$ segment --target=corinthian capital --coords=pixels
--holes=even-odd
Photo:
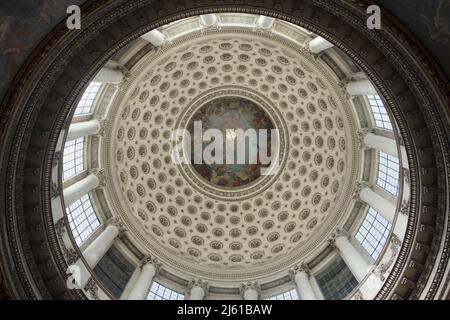
[[[96,169],[91,169],[87,172],[90,174],[92,174],[96,175],[99,180],[99,186],[104,187],[106,186],[106,173],[104,168],[94,168]]]
[[[361,130],[357,131],[356,135],[357,135],[358,142],[360,150],[361,149],[366,149],[367,147],[364,141],[366,135],[372,132],[372,129],[370,128],[362,128]]]
[[[151,264],[155,268],[155,272],[156,274],[159,273],[160,270],[162,265],[157,258],[154,257],[150,255],[147,255],[142,258],[140,262],[141,267],[145,266],[147,264]]]
[[[209,288],[209,284],[208,281],[202,279],[196,278],[194,278],[190,280],[188,284],[188,289],[190,290],[194,287],[199,287],[203,289],[205,293],[206,292],[207,292]]]
[[[360,197],[360,194],[362,190],[366,188],[369,188],[373,185],[366,181],[360,181],[356,183],[353,193],[353,199],[357,199],[357,201]]]
[[[291,280],[294,280],[297,273],[301,272],[305,272],[306,274],[310,274],[310,269],[306,263],[303,262],[293,267],[289,270],[289,273]]]
[[[243,295],[247,290],[252,289],[257,291],[259,296],[261,290],[260,287],[259,283],[256,281],[247,281],[249,282],[241,283],[240,290],[241,294]]]
[[[115,217],[111,219],[108,224],[111,225],[115,226],[118,228],[119,232],[119,238],[123,236],[126,232],[127,231],[125,227],[125,225],[122,220],[118,217]]]
[[[336,241],[338,237],[344,237],[349,238],[350,235],[349,234],[345,229],[340,228],[336,228],[336,229],[331,235],[329,239],[327,240],[331,246],[335,247],[336,245]]]

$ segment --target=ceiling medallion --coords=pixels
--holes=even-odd
[[[181,155],[184,160],[177,163],[181,172],[190,184],[200,192],[205,193],[209,196],[229,201],[245,199],[263,191],[278,177],[284,165],[288,147],[288,143],[285,126],[278,111],[269,101],[259,94],[248,89],[236,86],[229,86],[210,90],[201,95],[189,105],[181,116],[177,128],[179,137],[173,137],[174,154],[173,159]],[[191,140],[178,139],[182,136]]]

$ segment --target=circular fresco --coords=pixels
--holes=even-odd
[[[276,133],[273,122],[265,111],[254,102],[240,97],[222,97],[209,102],[200,108],[192,117],[187,128],[190,134],[191,141],[190,145],[191,157],[191,163],[198,174],[209,183],[215,186],[231,188],[245,186],[257,180],[269,167],[273,155],[271,151],[276,141],[272,141],[272,134]]]

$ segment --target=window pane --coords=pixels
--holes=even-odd
[[[391,228],[391,224],[377,212],[373,208],[369,208],[364,221],[362,224],[355,237],[362,246],[368,253],[371,256],[376,260],[377,259],[385,244],[390,230]],[[368,220],[374,221],[368,224],[367,223]]]
[[[399,192],[399,162],[398,158],[387,154],[383,152],[379,152],[379,163],[378,172],[377,185],[394,195],[398,196]]]
[[[345,298],[358,284],[358,282],[349,269],[345,263],[341,258],[337,258],[334,262],[323,271],[316,275],[316,279],[319,286],[325,299],[330,300],[340,300]]]
[[[294,288],[293,290],[288,291],[265,299],[266,300],[299,300],[297,292]]]
[[[80,246],[92,233],[95,230],[100,226],[100,223],[93,208],[90,200],[89,195],[85,195],[66,208],[66,212],[68,217],[69,224],[76,242]]]
[[[377,95],[369,95],[368,97],[369,103],[371,107],[375,121],[376,126],[384,129],[391,130],[392,130],[392,125],[386,110],[379,96]]]
[[[78,104],[74,116],[88,114],[91,112],[91,108],[94,102],[96,96],[100,88],[102,83],[100,82],[91,82],[88,86],[81,99]]]
[[[153,282],[152,286],[149,293],[147,297],[147,300],[184,300],[184,295],[176,292],[168,288],[163,286],[157,282]]]
[[[84,138],[80,138],[66,142],[64,147],[63,162],[63,181],[75,175],[80,172],[84,169],[83,149],[84,145]]]

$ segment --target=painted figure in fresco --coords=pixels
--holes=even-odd
[[[232,133],[226,130],[266,129],[269,133],[268,136],[270,140],[270,129],[274,128],[270,119],[259,106],[248,100],[237,98],[224,98],[211,101],[196,112],[191,120],[191,124],[196,121],[202,121],[202,131],[210,129],[217,129],[221,131],[226,140],[232,141],[235,146],[237,143],[236,136],[228,136]],[[252,150],[256,150],[256,163],[246,163],[242,164],[234,163],[226,163],[226,157],[224,154],[224,161],[220,164],[195,164],[194,167],[198,174],[214,185],[225,187],[239,187],[251,183],[261,176],[261,168],[269,165],[263,166],[259,160],[259,155],[258,150],[263,150],[257,143]],[[188,129],[191,133],[191,137],[194,138],[192,124]],[[194,148],[192,148],[192,163],[194,163]],[[247,145],[247,151],[251,150],[248,145],[249,141],[246,141]],[[237,158],[237,148],[233,150]],[[203,147],[207,146],[209,142],[204,142]],[[264,149],[269,149],[270,154],[270,148],[264,147]],[[249,158],[253,155],[248,154]],[[270,146],[270,142],[266,145]]]

